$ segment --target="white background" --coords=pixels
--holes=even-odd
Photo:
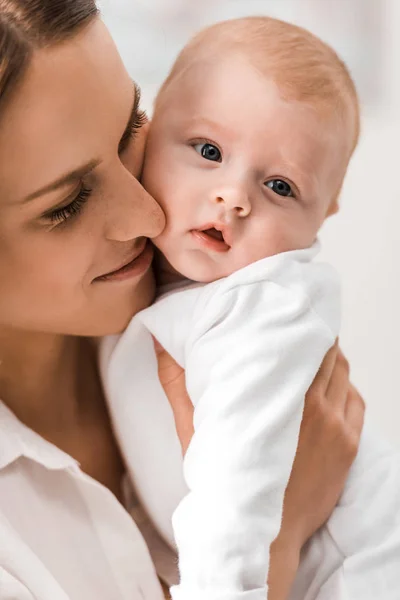
[[[102,5],[104,18],[110,28],[132,77],[138,81],[143,90],[143,104],[149,110],[157,88],[167,73],[178,51],[192,34],[204,25],[220,19],[250,14],[267,14],[296,22],[309,28],[332,44],[350,66],[359,88],[363,113],[363,128],[361,142],[350,167],[342,195],[340,214],[327,222],[322,232],[323,257],[335,265],[342,277],[344,318],[340,342],[351,363],[352,378],[367,401],[369,421],[400,449],[400,356],[398,345],[400,338],[400,270],[398,264],[400,256],[400,152],[398,148],[400,133],[400,0],[103,0]]]

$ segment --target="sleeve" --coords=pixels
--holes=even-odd
[[[351,471],[343,494],[327,525],[330,534],[342,553],[344,562],[334,571],[318,593],[316,600],[397,600],[400,596],[400,456],[366,430],[363,435],[358,454]]]
[[[195,433],[184,460],[184,473],[189,492],[174,512],[173,523],[179,555],[180,584],[171,589],[173,600],[265,600],[267,593],[266,583],[269,565],[269,548],[280,529],[284,493],[296,451],[305,395],[326,353],[336,338],[336,318],[331,328],[324,318],[333,305],[339,305],[337,283],[329,278],[317,286],[314,279],[312,285],[297,285],[292,288],[269,280],[235,287],[209,301],[202,312],[213,316],[203,328],[204,319],[199,312],[195,329],[186,349],[186,378],[188,392],[195,406],[194,422]]]
[[[7,570],[0,566],[0,600],[34,600],[33,596],[23,584],[7,571]]]

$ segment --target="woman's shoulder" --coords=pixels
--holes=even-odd
[[[41,484],[35,478],[48,469],[52,470],[56,467],[57,455],[51,451],[51,445],[20,422],[6,406],[0,402],[0,582],[0,599],[31,600],[38,598],[42,600],[67,600],[67,596],[56,582],[50,572],[39,559],[39,553],[33,549],[31,542],[35,539],[43,545],[47,529],[52,524],[46,518],[46,509],[40,510],[40,489],[34,483]],[[66,456],[61,450],[58,456],[60,467],[66,465]]]
[[[27,427],[0,402],[0,600],[66,600],[79,597],[87,597],[87,590],[93,590],[91,597],[101,600],[115,597],[115,586],[127,590],[127,595],[134,600],[144,597],[161,600],[161,592],[150,555],[137,526],[128,512],[121,509],[121,505],[109,489],[82,471],[74,459]],[[120,556],[134,557],[131,568],[127,569]]]

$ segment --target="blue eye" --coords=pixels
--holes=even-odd
[[[217,146],[209,143],[203,143],[201,144],[194,144],[194,148],[201,156],[207,160],[217,162],[221,162],[222,158],[221,153]]]
[[[294,197],[294,194],[290,185],[286,181],[279,179],[275,179],[268,181],[265,185],[278,195],[285,197]]]

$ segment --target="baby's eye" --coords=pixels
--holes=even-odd
[[[288,197],[294,197],[294,194],[290,185],[286,181],[278,179],[269,180],[265,185],[277,194],[281,196]]]
[[[204,159],[216,162],[221,162],[222,158],[221,153],[217,146],[209,143],[204,143],[200,144],[195,144],[193,147]]]

